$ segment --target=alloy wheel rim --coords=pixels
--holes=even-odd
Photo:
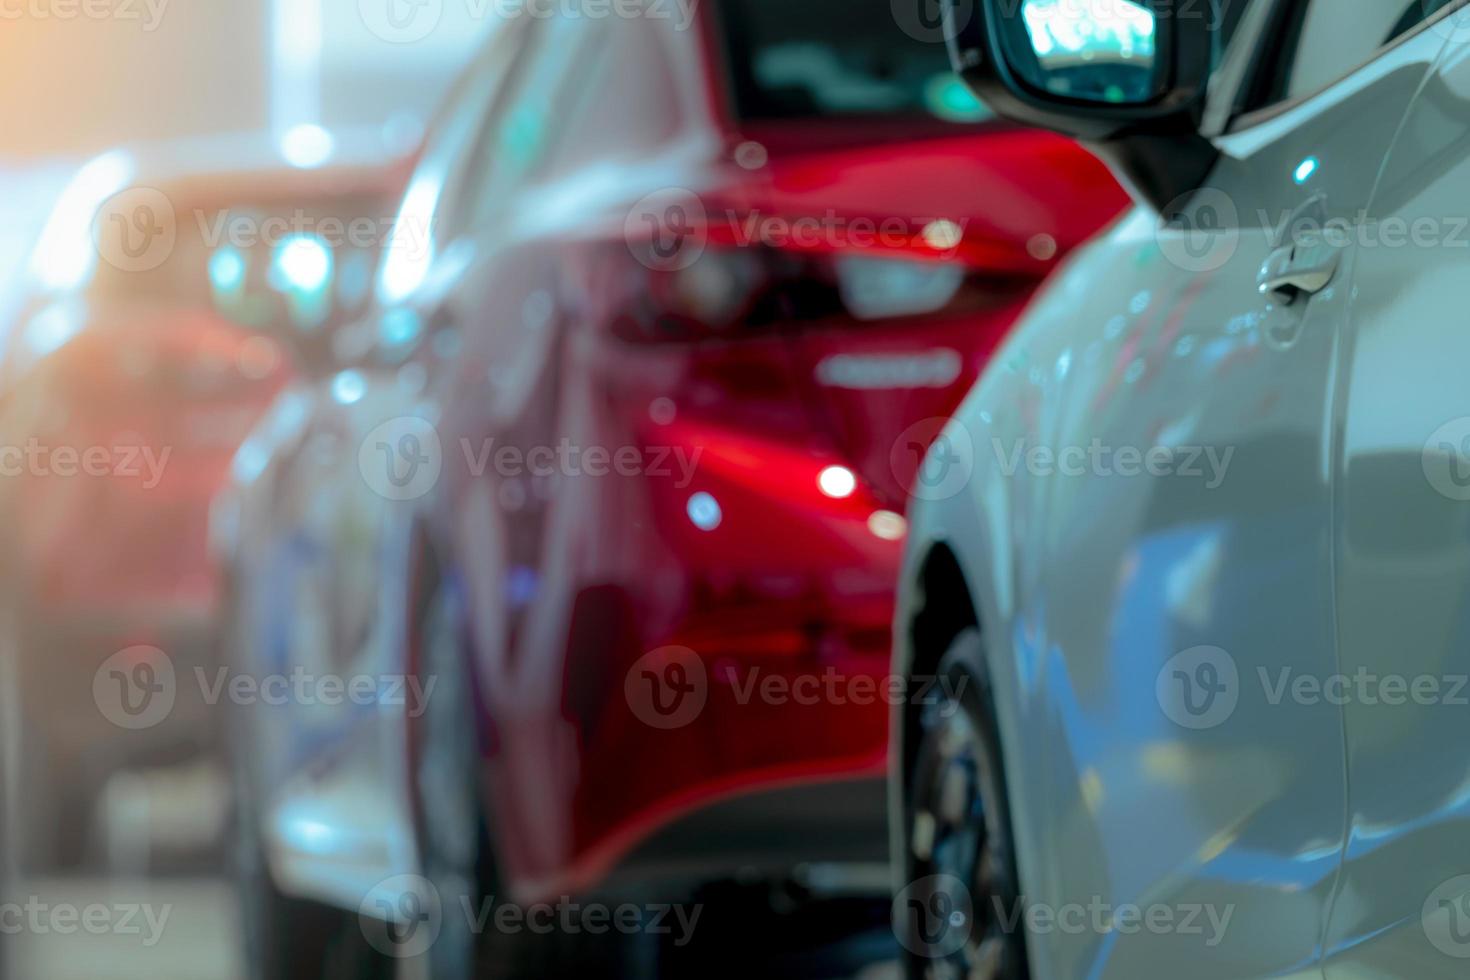
[[[951,910],[948,928],[961,931],[963,942],[946,932],[929,956],[917,951],[923,975],[931,980],[1009,980],[1016,975],[1012,937],[1005,932],[1002,915],[1013,901],[1006,830],[1000,823],[993,763],[983,734],[960,703],[949,698],[925,711],[908,844],[915,882],[930,883],[922,900],[938,911]]]

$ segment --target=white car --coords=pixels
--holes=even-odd
[[[1470,137],[1470,9],[1457,0],[948,0],[951,55],[974,89],[1002,114],[1084,139],[1134,188],[1138,206],[1057,272],[937,443],[918,479],[897,622],[897,664],[915,694],[897,714],[892,819],[899,892],[894,908],[911,976],[989,978],[1449,978],[1470,972]]]

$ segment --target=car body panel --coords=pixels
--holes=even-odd
[[[255,587],[234,589],[236,641],[252,652],[252,659],[233,666],[263,676],[370,679],[371,700],[331,704],[291,699],[252,705],[242,734],[256,750],[244,760],[261,792],[262,820],[273,868],[282,886],[324,901],[361,902],[377,883],[416,861],[406,802],[395,788],[405,784],[407,725],[422,712],[426,695],[409,685],[403,661],[409,538],[416,521],[416,502],[388,500],[358,468],[377,464],[373,430],[410,412],[424,413],[420,375],[399,370],[365,378],[354,371],[345,383],[341,374],[290,389],[237,458],[236,484],[216,505],[217,523],[229,508],[243,532],[232,552],[231,575]],[[346,405],[339,395],[345,386],[363,394]]]
[[[961,397],[1028,294],[1064,253],[1115,213],[1124,197],[1095,158],[1062,140],[997,123],[866,146],[859,120],[831,145],[773,145],[764,164],[742,165],[737,151],[760,134],[731,131],[704,37],[652,20],[606,22],[621,35],[601,49],[609,97],[580,74],[537,79],[520,102],[521,60],[513,62],[504,118],[588,119],[573,146],[559,132],[492,126],[439,163],[432,134],[404,207],[423,185],[451,216],[402,291],[395,271],[368,331],[411,323],[412,343],[380,346],[352,368],[351,402],[334,404],[337,378],[320,380],[276,445],[262,426],[259,474],[235,487],[220,511],[242,514],[233,572],[243,604],[238,654],[246,664],[285,669],[327,644],[341,667],[413,675],[405,627],[422,556],[430,551],[467,607],[467,678],[481,713],[478,740],[503,887],[520,901],[665,880],[692,883],[752,872],[784,876],[804,862],[882,863],[885,843],[875,796],[886,766],[886,681],[907,482],[928,440]],[[749,216],[898,218],[912,234],[884,261],[953,262],[976,274],[988,301],[972,309],[853,323],[840,317],[779,317],[736,333],[669,340],[628,335],[625,320],[650,303],[666,272],[643,262],[627,230],[643,199],[673,187],[700,198],[708,219],[709,263],[747,256],[729,239]],[[273,790],[271,860],[282,887],[357,909],[362,881],[414,867],[401,740],[412,725],[402,706],[331,716],[312,705],[286,706],[261,735],[260,779]],[[692,651],[706,671],[703,708],[679,726],[652,723],[639,694],[645,656],[673,647]],[[392,486],[402,434],[433,432],[435,478],[402,494]],[[323,859],[286,832],[290,813],[329,828],[339,812],[344,850]],[[370,840],[354,837],[352,805],[395,821]],[[604,450],[601,475],[556,457],[560,446]],[[922,234],[936,220],[964,227],[955,247],[935,250]],[[819,479],[833,465],[854,475],[851,493],[826,493]],[[654,100],[612,86],[641,78],[669,79]],[[332,430],[337,450],[325,459],[305,450],[316,430]],[[858,694],[833,698],[797,686],[830,678]],[[546,27],[576,52],[585,24]],[[357,784],[359,760],[375,752],[387,761]],[[780,813],[803,814],[789,840],[780,838]],[[766,681],[790,686],[784,700],[756,693]],[[690,847],[694,826],[719,842]],[[832,370],[831,359],[856,352],[861,361]],[[611,114],[623,122],[614,133],[594,125]],[[812,257],[776,249],[776,261]],[[630,145],[623,132],[654,134]]]
[[[1339,596],[1334,593],[1337,425],[1347,397],[1340,372],[1349,317],[1354,248],[1345,249],[1335,280],[1317,296],[1285,307],[1257,293],[1257,274],[1281,228],[1300,216],[1357,227],[1374,189],[1384,153],[1443,39],[1425,33],[1326,90],[1216,139],[1223,155],[1200,193],[1184,204],[1182,228],[1141,209],[1069,260],[1002,347],[947,432],[946,445],[973,447],[973,473],[951,496],[916,508],[898,630],[901,668],[924,656],[904,634],[918,602],[922,564],[935,544],[952,550],[965,574],[989,646],[1021,872],[1028,901],[1055,909],[1071,903],[1195,908],[1233,919],[1214,933],[1055,929],[1027,936],[1037,976],[1317,976],[1344,849],[1349,779],[1340,706],[1272,699],[1281,671],[1332,677],[1338,665]],[[1154,447],[1202,450],[1195,473],[1166,465],[1156,474],[1141,462]],[[1140,461],[1124,476],[1122,456],[1085,456],[1095,444],[1111,452],[1133,446]],[[1018,457],[1017,448],[1074,452],[1070,475],[1061,456]]]
[[[1327,977],[1344,978],[1383,974],[1448,977],[1464,974],[1465,926],[1467,804],[1464,761],[1467,619],[1466,507],[1463,476],[1467,401],[1452,366],[1462,361],[1466,346],[1462,323],[1466,237],[1461,231],[1468,153],[1462,125],[1470,64],[1463,21],[1446,23],[1450,41],[1405,117],[1368,211],[1355,284],[1354,324],[1342,371],[1350,396],[1341,424],[1336,573],[1351,801],[1342,883],[1328,937]]]

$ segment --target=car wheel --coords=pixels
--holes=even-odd
[[[413,813],[422,873],[440,903],[440,932],[432,944],[414,963],[402,963],[399,975],[439,980],[469,980],[481,976],[487,937],[474,929],[481,899],[493,894],[493,866],[480,782],[480,759],[475,700],[465,663],[460,599],[450,582],[435,581],[417,617],[415,663],[428,697],[421,717],[410,720],[410,756]]]
[[[1010,916],[1017,907],[1019,887],[1003,763],[983,645],[978,631],[969,628],[956,636],[939,665],[937,680],[913,720],[914,751],[909,755],[905,817],[905,886],[895,903],[895,924],[906,952],[906,976],[928,980],[1023,980],[1028,977],[1024,933],[1007,925],[999,910]]]
[[[369,945],[356,913],[284,894],[276,884],[267,857],[263,826],[265,799],[255,775],[248,746],[252,745],[238,707],[231,716],[228,744],[235,801],[233,862],[242,921],[244,976],[247,980],[390,980],[391,964]],[[226,643],[235,641],[227,612]]]
[[[282,894],[275,885],[256,836],[243,833],[240,849],[255,852],[239,869],[239,887],[244,925],[246,979],[251,980],[388,980],[392,976],[390,964],[368,944],[355,913]]]

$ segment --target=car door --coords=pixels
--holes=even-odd
[[[555,380],[561,333],[559,229],[570,217],[563,202],[540,193],[540,186],[564,178],[570,168],[557,149],[569,143],[577,155],[591,156],[586,127],[570,124],[567,111],[607,55],[601,40],[621,20],[556,16],[530,19],[515,77],[468,156],[462,239],[470,259],[448,297],[447,314],[462,339],[462,353],[445,373],[440,426],[447,459],[438,536],[451,545],[453,569],[465,588],[472,653],[472,677],[493,729],[490,787],[507,881],[524,871],[524,862],[560,845],[568,833],[564,758],[572,737],[560,706],[559,663],[551,656],[516,658],[515,640],[530,631],[556,629],[556,624],[528,622],[528,609],[564,583],[563,577],[543,576],[540,563],[545,521],[554,491],[563,502],[569,490],[539,463],[539,452],[557,445],[558,404]]]
[[[1455,4],[1411,42],[1427,59],[1438,52],[1438,60],[1402,123],[1361,230],[1353,323],[1340,369],[1347,394],[1338,476],[1337,603],[1350,794],[1347,851],[1328,938],[1327,975],[1336,979],[1371,976],[1460,977],[1466,974],[1470,943],[1470,775],[1465,750],[1470,740],[1470,401],[1462,369],[1470,352],[1464,309],[1470,300],[1470,202],[1470,25],[1465,7]]]
[[[455,238],[463,158],[495,104],[516,56],[523,18],[501,26],[452,92],[430,134],[396,216],[342,216],[392,220],[378,270],[378,302],[370,316],[339,331],[333,342],[343,366],[314,384],[296,447],[271,464],[280,469],[273,486],[273,539],[252,576],[252,618],[259,632],[252,664],[261,673],[318,682],[330,678],[337,691],[371,691],[365,695],[279,699],[252,713],[251,743],[262,747],[261,785],[279,865],[314,892],[330,891],[353,907],[376,881],[413,862],[401,787],[405,719],[423,709],[422,698],[408,686],[402,661],[408,540],[416,511],[426,504],[446,463],[442,446],[435,448],[433,381],[456,352],[456,337],[438,315],[446,282],[453,282],[464,260]]]
[[[1070,332],[1006,354],[997,369],[1011,374],[1018,393],[1000,438],[974,433],[976,453],[993,453],[1040,521],[1012,521],[1027,600],[1010,635],[1018,690],[1041,689],[1040,738],[1018,751],[1038,809],[1016,820],[1040,823],[1045,846],[1019,859],[1041,870],[1027,897],[1054,910],[1058,920],[1033,945],[1045,976],[1317,976],[1321,937],[1340,863],[1347,792],[1340,707],[1281,696],[1281,684],[1338,670],[1333,590],[1333,422],[1340,398],[1339,357],[1349,304],[1353,249],[1319,234],[1324,227],[1356,227],[1397,124],[1427,69],[1419,45],[1378,52],[1399,18],[1368,8],[1343,19],[1340,2],[1252,3],[1217,74],[1207,118],[1220,154],[1202,189],[1175,204],[1173,221],[1135,211],[1067,273],[1034,315],[1097,324],[1087,341]],[[1083,925],[1062,916],[1094,901],[1107,910]]]

